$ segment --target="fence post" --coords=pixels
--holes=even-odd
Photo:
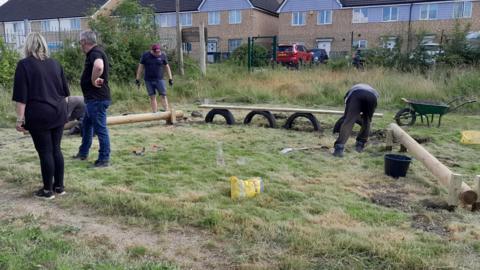
[[[200,41],[200,57],[199,61],[200,65],[200,69],[202,73],[203,76],[206,76],[206,57],[205,34],[205,26],[203,22],[200,25],[199,29]]]

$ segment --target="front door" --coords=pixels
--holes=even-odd
[[[317,48],[322,49],[324,49],[326,51],[327,55],[330,55],[331,45],[331,41],[318,41],[317,44]]]
[[[208,39],[207,44],[207,61],[210,63],[214,63],[215,61],[215,55],[218,51],[218,39]]]

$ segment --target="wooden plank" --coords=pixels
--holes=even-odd
[[[162,120],[169,120],[171,116],[171,112],[170,111],[168,112],[147,113],[139,114],[135,114],[120,116],[115,116],[107,117],[107,125],[114,125],[131,123],[151,121]],[[175,114],[176,117],[183,117],[183,111],[176,111]]]
[[[292,108],[278,107],[269,107],[247,106],[224,105],[203,104],[198,106],[200,107],[198,108],[217,109],[242,110],[249,110],[268,111],[291,112],[317,113],[322,114],[343,115],[345,113],[342,111],[333,110],[313,109]],[[374,116],[379,117],[383,117],[383,113],[374,113]]]
[[[426,168],[437,178],[442,185],[450,190],[451,188],[457,189],[457,183],[451,183],[452,178],[456,180],[459,177],[452,177],[453,173],[449,168],[444,165],[419,144],[402,129],[396,124],[393,123],[388,126],[392,129],[395,138],[404,146],[409,150],[407,151],[418,160],[423,163]],[[477,199],[478,194],[474,191],[465,183],[461,181],[458,187],[457,199],[458,195],[464,204],[473,204]]]

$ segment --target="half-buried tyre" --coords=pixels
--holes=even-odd
[[[268,127],[271,128],[275,128],[276,126],[276,122],[275,118],[271,112],[267,111],[250,111],[246,116],[244,120],[244,124],[250,124],[254,116],[259,115],[263,116],[268,122]]]
[[[288,129],[292,129],[297,118],[306,118],[310,122],[312,126],[314,131],[320,131],[320,125],[318,121],[314,115],[310,113],[294,113],[288,118],[284,126],[284,128]]]
[[[225,120],[228,125],[232,125],[235,124],[235,120],[232,113],[229,110],[225,109],[211,109],[213,110],[209,111],[205,118],[205,122],[208,123],[212,123],[215,116],[218,115],[222,116]]]

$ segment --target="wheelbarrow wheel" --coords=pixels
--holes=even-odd
[[[398,125],[401,126],[410,126],[414,124],[416,120],[416,114],[414,110],[409,108],[404,108],[397,112],[396,116],[395,114],[395,119]]]

